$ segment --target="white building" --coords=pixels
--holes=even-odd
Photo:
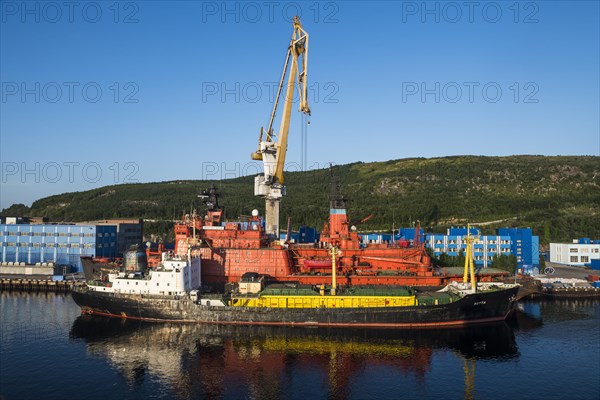
[[[596,243],[594,244],[576,243],[550,243],[550,262],[568,265],[579,266],[589,265],[592,259],[600,259],[600,244]]]

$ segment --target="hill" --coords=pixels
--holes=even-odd
[[[357,221],[372,213],[373,217],[360,226],[360,230],[377,230],[390,231],[393,227],[410,226],[417,218],[428,231],[442,232],[449,226],[479,223],[485,233],[501,226],[530,226],[543,244],[552,241],[568,241],[577,237],[600,238],[600,195],[600,156],[512,156],[504,157],[456,156],[439,158],[414,158],[371,163],[356,163],[332,167],[340,181],[342,194],[350,200],[348,212],[352,221]],[[108,186],[92,190],[51,196],[35,201],[30,208],[18,204],[2,211],[2,215],[24,215],[47,216],[52,221],[75,221],[129,217],[157,220],[146,224],[147,232],[159,233],[171,227],[172,221],[195,207],[203,211],[196,194],[214,182],[222,195],[221,202],[226,208],[226,216],[231,219],[250,214],[253,208],[264,209],[264,201],[253,196],[253,176],[248,176],[221,181],[178,181]],[[305,225],[321,228],[328,215],[328,169],[286,173],[287,196],[282,201],[281,226],[286,227],[287,217],[291,217],[293,228]]]

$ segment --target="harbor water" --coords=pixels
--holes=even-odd
[[[600,399],[600,300],[533,300],[519,302],[517,311],[506,323],[462,329],[432,330],[342,330],[307,328],[266,328],[149,323],[85,316],[66,294],[0,292],[0,398],[4,400],[23,399],[419,399]]]

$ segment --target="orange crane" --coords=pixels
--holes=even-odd
[[[308,105],[307,90],[308,35],[302,26],[298,17],[294,17],[292,37],[288,49],[273,109],[267,129],[261,128],[259,138],[258,149],[250,155],[253,160],[263,160],[263,173],[256,176],[254,186],[255,196],[265,197],[265,232],[273,239],[279,239],[279,212],[281,197],[285,195],[284,176],[284,166],[288,142],[288,136],[291,117],[291,110],[294,97],[294,89],[298,85],[299,95],[299,111],[310,116],[310,109]],[[280,97],[286,80],[287,73],[287,83],[279,132],[275,133],[272,129]]]

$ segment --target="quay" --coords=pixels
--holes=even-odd
[[[545,298],[586,299],[595,298],[600,299],[600,282],[598,278],[600,271],[587,268],[570,266],[547,262],[545,266],[550,267],[547,273],[534,277],[538,290],[531,293],[530,298]]]

